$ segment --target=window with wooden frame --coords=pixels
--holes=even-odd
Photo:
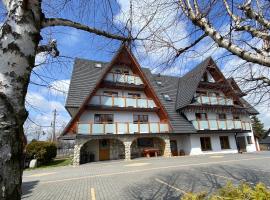
[[[207,120],[208,119],[207,114],[208,113],[195,113],[196,119],[197,120]]]
[[[250,136],[246,136],[247,140],[248,145],[249,144],[253,144],[252,137]]]
[[[139,93],[128,93],[128,97],[136,98],[140,98],[141,96],[141,94]]]
[[[101,124],[99,123],[103,123],[112,124],[114,122],[113,115],[114,114],[95,114],[94,117],[94,123]]]
[[[102,93],[106,96],[113,96],[117,97],[118,96],[118,92],[112,91],[105,91]]]
[[[236,120],[240,120],[240,116],[238,115],[233,114],[233,119]]]
[[[221,113],[217,114],[218,121],[219,120],[226,120],[226,114],[222,113]]]
[[[201,146],[201,150],[204,151],[211,151],[212,149],[211,142],[211,138],[209,137],[200,137]]]
[[[228,136],[222,136],[218,137],[220,138],[221,149],[230,149],[229,138]]]
[[[134,114],[133,117],[133,123],[136,124],[141,123],[139,124],[148,123],[148,115],[142,115]]]

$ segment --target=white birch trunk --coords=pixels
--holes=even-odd
[[[25,108],[24,102],[31,73],[34,63],[36,50],[40,39],[40,16],[42,16],[40,8],[40,2],[37,0],[17,0],[9,1],[7,0],[3,2],[6,6],[8,12],[8,16],[0,32],[0,169],[0,199],[21,199],[21,178],[24,158],[23,157],[23,141],[24,135],[23,130],[23,126],[28,114]]]

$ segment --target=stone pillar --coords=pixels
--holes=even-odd
[[[84,145],[80,143],[75,142],[77,143],[75,144],[74,148],[74,152],[73,161],[73,165],[76,166],[80,165],[80,153],[81,147]]]
[[[164,152],[164,157],[171,157],[171,150],[170,143],[170,139],[166,137],[167,138],[164,138],[165,145]]]
[[[125,160],[127,161],[131,159],[131,146],[132,142],[130,141],[124,141],[125,151]]]

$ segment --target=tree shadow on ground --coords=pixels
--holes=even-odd
[[[129,199],[148,200],[160,199],[167,200],[173,200],[180,199],[184,192],[204,192],[209,195],[209,194],[213,193],[223,186],[229,181],[233,182],[234,184],[238,184],[241,182],[254,183],[262,182],[269,186],[270,182],[270,172],[262,172],[244,168],[240,165],[230,166],[217,165],[212,167],[200,167],[192,169],[188,169],[176,170],[168,172],[163,172],[158,175],[160,176],[153,176],[147,181],[130,186],[126,188],[129,195]],[[160,180],[164,183],[162,183],[156,180]]]
[[[26,199],[30,197],[35,187],[38,183],[40,181],[28,181],[30,182],[26,182],[22,183],[22,199]]]

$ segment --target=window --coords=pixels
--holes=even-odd
[[[129,75],[129,70],[123,70],[123,74],[128,75]]]
[[[220,93],[216,92],[209,92],[209,96],[218,97],[220,96]]]
[[[218,119],[221,120],[226,120],[226,114],[222,113],[220,114],[218,114]]]
[[[247,136],[247,143],[249,144],[253,144],[252,137],[251,136]]]
[[[134,124],[141,123],[148,123],[148,115],[139,115],[135,114],[134,116],[133,114],[133,122]]]
[[[110,91],[104,91],[103,94],[107,96],[116,96],[117,97],[118,96],[118,92]]]
[[[158,86],[162,86],[162,82],[160,81],[156,81],[156,82]]]
[[[121,70],[120,69],[116,69],[115,68],[114,73],[119,74],[121,74]]]
[[[220,139],[221,149],[230,149],[229,139],[228,136],[220,136]]]
[[[94,123],[109,123],[109,124],[113,123],[114,119],[113,121],[113,114],[95,114],[94,117]]]
[[[169,95],[165,94],[163,94],[165,100],[168,101],[172,101],[172,100]]]
[[[207,94],[207,92],[205,91],[197,91],[196,94],[198,96],[206,96]]]
[[[141,96],[141,94],[137,93],[128,93],[128,96],[134,98],[140,98]]]
[[[208,76],[206,71],[203,75],[202,80],[200,81],[207,82],[208,82]]]
[[[236,120],[240,120],[240,119],[239,115],[233,115],[233,119]]]
[[[199,120],[207,120],[207,114],[205,113],[195,113],[196,119]]]
[[[202,137],[200,138],[201,146],[202,151],[208,151],[212,150],[211,144],[211,140],[210,137]]]
[[[137,141],[137,146],[140,147],[154,147],[154,145],[153,138],[138,138]]]

